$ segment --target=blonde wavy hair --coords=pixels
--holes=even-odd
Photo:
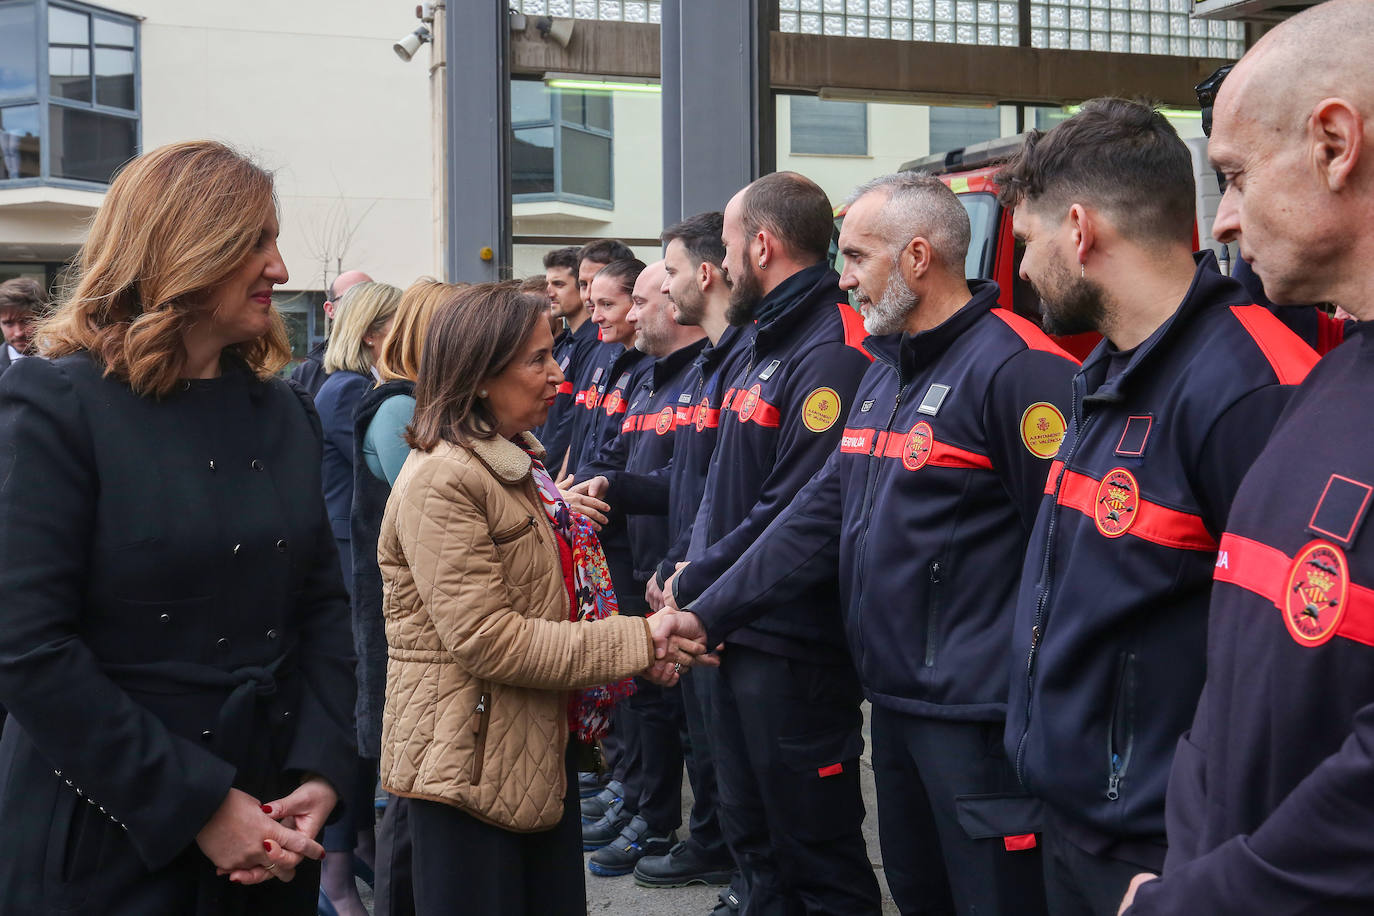
[[[370,334],[377,334],[395,314],[402,295],[401,290],[389,284],[377,282],[363,282],[350,287],[339,301],[336,316],[322,364],[327,374],[343,370],[369,376],[373,365],[372,355],[364,340]]]
[[[105,374],[125,380],[138,395],[160,397],[171,392],[184,372],[187,356],[182,337],[203,314],[213,291],[235,273],[257,245],[265,222],[277,207],[272,175],[227,145],[203,139],[166,145],[132,160],[118,173],[96,215],[75,264],[76,278],[56,310],[37,330],[41,351],[51,358],[88,350],[103,364]],[[241,357],[259,378],[268,378],[288,363],[292,356],[284,324],[274,308],[271,329],[261,337],[226,348]]]
[[[464,283],[452,284],[442,282],[430,277],[422,277],[405,290],[398,305],[394,321],[380,352],[376,366],[381,382],[400,380],[418,381],[420,361],[425,335],[436,307],[443,301],[468,285]]]

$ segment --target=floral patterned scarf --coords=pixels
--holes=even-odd
[[[571,510],[563,499],[543,464],[534,454],[530,453],[534,481],[545,512],[557,533],[571,549],[573,561],[573,592],[576,598],[573,619],[578,621],[597,620],[618,614],[618,606],[604,553],[594,529],[586,517]],[[609,733],[613,705],[636,692],[633,677],[625,678],[608,685],[585,688],[575,693],[569,705],[569,725],[580,741],[591,743]]]

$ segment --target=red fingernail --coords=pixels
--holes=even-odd
[[[264,803],[261,807],[263,812],[268,814],[272,814],[272,806]]]
[[[270,853],[273,847],[272,846],[271,841],[267,840],[263,840],[263,845],[265,850]]]

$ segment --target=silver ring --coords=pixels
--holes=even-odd
[[[674,663],[674,674],[680,674],[682,669],[681,663]]]

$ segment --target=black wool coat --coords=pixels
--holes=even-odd
[[[233,785],[264,801],[287,795],[307,772],[346,786],[353,763],[353,664],[348,607],[321,495],[319,424],[307,395],[283,380],[261,381],[228,357],[221,378],[184,382],[165,399],[139,397],[84,353],[53,361],[23,360],[0,378],[0,700],[11,712],[0,746],[0,905],[6,913],[163,914],[312,913],[315,892],[308,868],[290,886],[274,880],[246,890],[219,878],[193,841]]]

